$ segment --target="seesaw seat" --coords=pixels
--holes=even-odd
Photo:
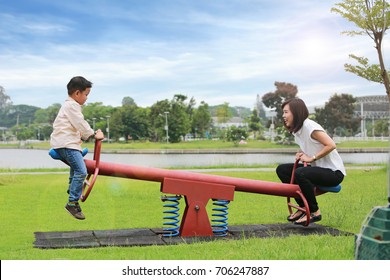
[[[340,192],[341,188],[342,188],[340,184],[336,186],[317,186],[317,190],[318,189],[323,192],[331,192],[336,193]]]
[[[91,191],[97,176],[99,170],[98,166],[97,166],[93,175],[91,179],[91,175],[93,174],[89,174],[83,184],[82,190],[82,194],[80,198],[83,202],[85,201]],[[66,164],[69,165],[67,161],[61,157],[59,153],[54,149],[50,149],[48,154],[54,159],[56,160],[60,160]],[[88,149],[84,148],[82,152],[83,157],[88,153]]]
[[[49,154],[53,159],[58,160],[64,160],[57,152],[55,149],[50,149],[49,152]],[[82,156],[84,157],[88,152],[88,148],[84,148],[82,152]]]

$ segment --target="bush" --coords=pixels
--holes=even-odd
[[[238,145],[239,141],[244,140],[248,137],[246,129],[234,126],[230,126],[226,131],[226,140],[230,142],[232,142],[236,145]]]

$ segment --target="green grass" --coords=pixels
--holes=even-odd
[[[33,173],[52,172],[68,172],[69,170],[69,168],[43,168],[39,169],[35,168],[14,169],[12,168],[0,168],[0,173]]]
[[[275,149],[296,148],[296,145],[282,145],[268,141],[260,141],[248,140],[246,145],[241,145],[235,146],[232,142],[208,140],[204,140],[200,141],[192,141],[176,143],[169,143],[161,142],[163,143],[147,142],[111,143],[103,143],[102,148],[104,150],[123,150],[146,149],[164,149],[162,150],[171,149]],[[342,142],[337,145],[340,148],[387,148],[390,142],[377,140],[378,141],[350,141]],[[46,149],[50,148],[49,142],[40,142],[23,146],[23,148]],[[20,144],[0,144],[0,148],[18,148]],[[93,152],[93,142],[88,142],[83,144],[83,147],[87,147]]]
[[[389,141],[346,141],[344,142],[338,143],[337,146],[339,148],[388,148],[389,146]]]
[[[87,219],[83,221],[74,220],[63,208],[66,202],[66,187],[67,175],[60,174],[4,175],[0,176],[0,205],[1,221],[0,260],[35,259],[43,260],[60,259],[88,259],[97,260],[101,259],[126,260],[161,260],[165,259],[186,260],[200,259],[205,260],[241,259],[250,260],[260,259],[275,260],[299,260],[303,259],[324,260],[354,259],[354,236],[344,236],[336,237],[328,235],[294,236],[283,238],[278,237],[261,239],[251,238],[240,240],[223,240],[166,246],[130,247],[112,247],[85,249],[67,249],[45,250],[33,248],[34,232],[93,230],[162,227],[162,205],[158,183],[100,176],[89,198],[82,206]],[[348,174],[343,183],[343,190],[338,194],[328,194],[318,197],[323,217],[321,224],[352,233],[358,233],[364,219],[374,206],[386,205],[387,193],[387,170],[384,168],[365,171],[361,170],[348,170]],[[286,198],[265,195],[236,192],[235,197],[229,208],[229,225],[251,224],[285,223],[287,214]],[[278,182],[274,172],[236,172],[228,171],[214,174]],[[185,207],[182,199],[181,208]]]
[[[102,149],[112,150],[153,149],[222,149],[235,149],[268,148],[281,148],[285,147],[290,148],[295,146],[287,146],[281,145],[267,141],[248,141],[248,145],[240,145],[236,146],[233,142],[208,140],[204,140],[200,141],[190,141],[177,143],[155,142],[143,141],[145,142],[134,141],[126,143],[111,143],[103,142]],[[35,143],[27,144],[22,148],[46,149],[50,148],[49,142],[39,142]],[[11,147],[18,148],[20,144],[0,144],[0,147],[9,148]],[[87,147],[93,150],[94,141],[90,141],[83,144],[83,147]]]

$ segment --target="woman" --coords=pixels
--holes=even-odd
[[[299,185],[302,193],[306,199],[310,210],[310,223],[320,221],[322,217],[317,202],[314,190],[315,186],[336,186],[342,182],[346,173],[344,165],[342,160],[336,149],[336,144],[319,124],[312,120],[308,119],[309,112],[304,102],[298,98],[294,98],[285,101],[282,105],[284,125],[288,131],[294,135],[296,143],[300,146],[300,151],[296,153],[296,160],[300,160],[294,175],[295,180],[294,183]],[[284,183],[290,183],[294,163],[281,164],[277,167],[276,172],[280,180]],[[307,217],[302,211],[299,210],[287,217],[287,220],[299,225],[306,225]],[[296,198],[298,205],[304,207],[303,199]],[[307,168],[303,164],[308,163]]]

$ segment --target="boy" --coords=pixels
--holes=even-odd
[[[70,165],[69,187],[68,191],[69,195],[69,199],[65,209],[74,217],[81,220],[86,219],[79,205],[78,201],[82,193],[82,187],[87,174],[87,169],[82,154],[82,150],[81,146],[82,140],[86,140],[93,136],[98,140],[103,139],[104,135],[100,129],[95,132],[85,120],[82,111],[82,105],[86,102],[92,86],[91,82],[82,77],[78,76],[72,78],[67,85],[68,96],[61,108],[53,124],[53,130],[50,141],[51,147]]]

